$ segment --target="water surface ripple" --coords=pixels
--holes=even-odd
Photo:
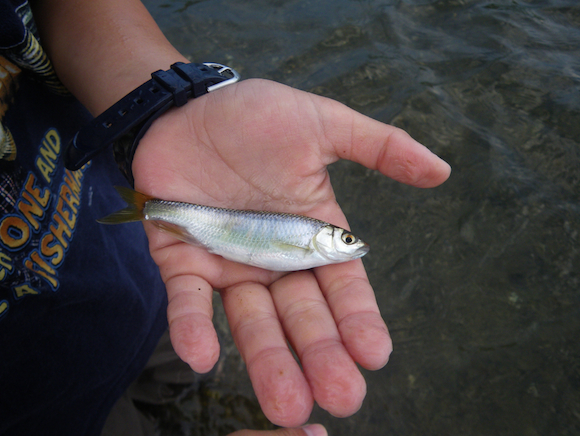
[[[249,0],[233,2],[222,0],[153,2],[146,3],[171,41],[194,61],[221,61],[239,70],[243,76],[268,78],[336,99],[376,119],[399,126],[447,160],[454,167],[450,180],[438,189],[424,190],[403,186],[350,162],[340,162],[331,168],[334,187],[352,226],[373,247],[364,261],[393,338],[394,350],[390,363],[381,371],[364,373],[370,389],[362,410],[351,418],[338,420],[317,409],[311,421],[323,423],[332,435],[580,435],[580,75],[580,7],[576,0],[527,1],[409,0]],[[163,423],[176,434],[222,434],[242,427],[268,427],[260,415],[242,364],[222,320],[218,315],[225,351],[214,379],[206,379],[202,391],[210,396],[185,396],[172,413],[163,412]]]

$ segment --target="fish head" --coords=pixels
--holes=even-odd
[[[319,232],[313,237],[313,244],[315,248],[320,254],[333,263],[342,262],[359,258],[365,255],[369,250],[369,245],[364,242],[359,238],[355,236],[347,230],[330,225],[321,228]]]

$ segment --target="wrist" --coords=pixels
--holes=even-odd
[[[134,89],[98,116],[76,134],[68,145],[65,152],[65,166],[72,171],[78,169],[94,156],[113,143],[115,158],[120,169],[129,182],[133,185],[132,162],[138,143],[153,121],[159,117],[172,107],[185,105],[187,101],[238,81],[240,77],[235,70],[220,64],[213,63],[199,64],[178,62],[172,65],[170,70],[158,70],[151,74],[151,79]]]
[[[151,74],[156,71],[169,69],[171,65],[177,62],[190,62],[176,51],[174,52],[165,52],[161,55],[146,58],[134,59],[113,65],[108,69],[103,66],[103,70],[99,73],[94,74],[96,82],[92,89],[79,88],[72,89],[71,91],[91,113],[93,116],[97,116],[120,100],[126,95],[144,83],[151,79]]]
[[[134,89],[151,79],[151,72],[169,69],[171,65],[177,62],[188,62],[188,60],[175,50],[164,47],[153,52],[145,53],[141,56],[132,51],[129,57],[119,59],[115,56],[108,57],[97,65],[80,65],[75,68],[60,69],[56,66],[57,73],[63,83],[69,90],[89,111],[93,116],[97,116],[113,105]]]
[[[32,2],[33,11],[43,45],[49,56],[60,79],[69,90],[91,113],[96,116],[132,90],[149,79],[152,71],[168,69],[174,62],[188,62],[168,41],[141,2],[137,0],[100,0],[81,2],[77,0],[53,0]]]

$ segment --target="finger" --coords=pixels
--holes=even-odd
[[[230,434],[230,436],[327,436],[326,428],[319,424],[312,424],[299,428],[283,428],[275,430],[260,431],[254,430],[241,430]]]
[[[372,287],[369,282],[361,260],[357,260],[338,265],[330,265],[315,269],[315,273],[326,300],[331,310],[339,332],[345,347],[356,362],[368,369],[375,370],[384,366],[387,362],[392,349],[392,344],[387,327],[381,316]]]
[[[168,297],[168,305],[167,312],[171,341],[176,352],[181,359],[190,365],[193,370],[200,373],[208,372],[215,364],[219,356],[219,342],[212,321],[213,310],[212,305],[212,288],[205,280],[193,275],[180,275],[166,281],[166,286]]]
[[[392,350],[392,342],[386,325],[380,314],[374,292],[368,280],[362,260],[358,259],[353,261],[316,268],[314,270],[320,288],[331,311],[343,343],[354,360],[366,369],[375,370],[382,368],[387,363]],[[320,218],[347,229],[350,228],[344,214],[336,207],[328,207],[318,212]]]
[[[270,288],[286,333],[301,362],[315,399],[319,406],[335,416],[341,417],[350,416],[359,409],[366,394],[366,385],[364,379],[353,360],[343,345],[335,322],[313,274],[309,271],[303,271],[286,276],[272,284]]]
[[[332,156],[354,161],[372,169],[376,169],[397,181],[418,187],[428,188],[440,185],[449,177],[451,169],[449,165],[401,129],[379,122],[356,112],[334,101],[322,98],[320,114],[325,135],[329,141],[326,151]]]
[[[302,424],[309,418],[313,405],[313,399],[308,384],[287,345],[270,293],[263,285],[247,282],[221,291],[224,307],[230,326],[234,340],[244,360],[257,397],[263,411],[270,421],[281,426],[294,427]]]

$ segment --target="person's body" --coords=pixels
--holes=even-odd
[[[115,210],[113,184],[121,182],[109,150],[75,175],[64,170],[61,155],[64,145],[87,118],[71,99],[51,100],[44,86],[15,71],[9,103],[2,124],[15,134],[16,156],[2,161],[5,240],[0,252],[2,293],[0,323],[3,369],[2,406],[0,428],[15,434],[31,429],[44,429],[43,434],[97,434],[111,406],[143,366],[164,327],[165,296],[157,272],[150,265],[140,225],[102,227],[93,220]],[[334,197],[325,166],[341,158],[353,160],[402,182],[421,187],[435,187],[449,177],[449,166],[400,130],[360,115],[337,102],[264,80],[245,80],[172,109],[154,122],[139,144],[132,166],[136,190],[159,198],[225,207],[299,213],[349,227]],[[230,262],[168,236],[146,223],[149,248],[167,290],[167,315],[172,343],[179,356],[197,372],[208,372],[218,359],[219,347],[212,321],[211,294],[219,289],[234,338],[241,353],[265,415],[277,425],[295,427],[308,420],[314,401],[335,416],[347,416],[359,410],[367,388],[356,364],[372,370],[384,366],[392,349],[390,339],[360,260],[285,275]],[[186,59],[171,46],[139,1],[102,0],[98,1],[45,0],[31,4],[42,43],[62,84],[95,116],[151,77],[150,73]],[[27,221],[32,243],[17,247],[21,234],[5,220],[8,216]],[[74,217],[74,232],[57,233],[55,225],[66,218],[71,231]],[[59,148],[49,129],[58,124]],[[287,346],[288,340],[300,359],[301,369]],[[26,112],[35,103],[55,105]],[[42,219],[29,209],[36,204],[44,214]],[[66,422],[76,412],[78,423]],[[18,1],[1,1],[2,8]],[[109,287],[128,292],[107,292]],[[42,330],[36,336],[30,327]],[[9,58],[9,49],[0,53]],[[85,390],[92,383],[95,391]]]

